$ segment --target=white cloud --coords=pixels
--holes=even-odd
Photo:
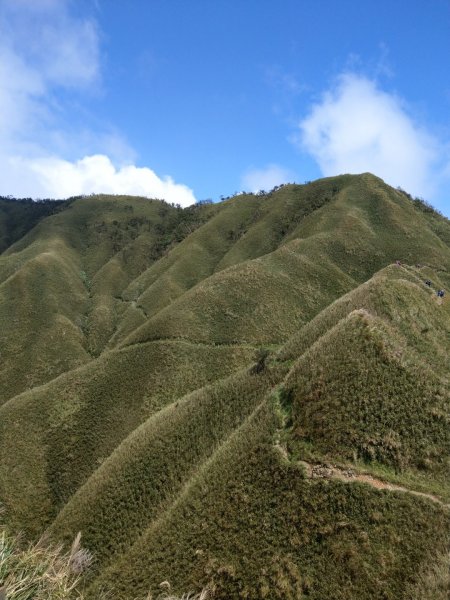
[[[264,168],[258,169],[254,168],[247,171],[241,178],[241,187],[246,190],[256,193],[261,190],[265,190],[267,191],[273,188],[274,186],[293,181],[294,178],[292,173],[288,170],[276,164],[270,164]]]
[[[160,178],[150,168],[133,166],[134,152],[122,137],[109,126],[106,131],[92,131],[73,122],[73,98],[77,95],[95,92],[100,87],[100,61],[99,34],[95,20],[72,15],[70,0],[0,0],[0,194],[17,196],[61,198],[74,195],[95,193],[132,194],[161,198],[186,206],[195,202],[194,192],[184,185],[177,184],[168,176]]]
[[[70,0],[0,0],[0,30],[2,34],[2,46],[8,48],[20,56],[25,63],[33,66],[35,73],[44,84],[53,84],[66,87],[90,86],[100,75],[100,58],[97,27],[93,19],[76,17],[70,13]]]
[[[299,139],[303,148],[315,158],[324,176],[349,173],[371,172],[383,178],[389,184],[402,187],[413,194],[431,198],[436,189],[443,172],[439,164],[440,142],[414,121],[399,98],[380,89],[374,81],[355,74],[348,73],[340,76],[335,87],[323,94],[321,101],[313,106],[307,116],[301,121]]]
[[[85,89],[89,86],[95,87],[99,80],[99,42],[95,24],[92,20],[75,18],[70,15],[68,0],[0,0],[0,133],[2,137],[1,146],[4,150],[6,143],[15,146],[22,144],[43,145],[42,141],[50,126],[55,127],[56,118],[61,109],[58,105],[55,92],[66,89]]]
[[[130,164],[117,169],[106,155],[92,155],[75,162],[66,161],[56,157],[31,159],[25,159],[18,157],[7,158],[8,169],[7,174],[8,183],[17,190],[17,196],[30,196],[46,198],[68,197],[77,195],[95,193],[103,193],[137,195],[162,199],[185,206],[189,206],[196,202],[193,192],[188,187],[175,183],[170,177],[160,178],[150,169],[145,167],[140,168]]]

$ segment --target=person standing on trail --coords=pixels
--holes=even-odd
[[[429,287],[431,287],[431,282],[430,280],[426,280],[425,282],[425,286],[426,285]]]
[[[437,296],[441,298],[443,298],[445,294],[444,290],[438,290],[437,292]]]

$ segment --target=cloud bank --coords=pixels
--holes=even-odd
[[[139,168],[133,165],[125,165],[117,169],[107,155],[89,155],[73,163],[56,157],[48,157],[32,159],[23,159],[19,157],[11,157],[7,159],[8,171],[5,179],[10,182],[9,187],[15,187],[17,196],[45,197],[67,197],[85,194],[98,193],[136,195],[160,199],[186,206],[193,205],[196,201],[192,191],[188,187],[176,183],[168,176],[163,179],[159,178],[152,170],[146,167]]]
[[[443,145],[434,136],[418,125],[408,113],[404,104],[399,98],[380,89],[373,80],[351,73],[340,75],[334,88],[324,93],[320,101],[313,105],[309,113],[300,123],[300,144],[317,162],[324,176],[348,173],[372,172],[394,186],[400,186],[415,195],[431,198],[443,180],[445,169],[442,164]]]
[[[259,169],[254,168],[247,171],[241,179],[241,185],[243,189],[256,193],[262,190],[268,191],[275,186],[294,180],[293,174],[288,170],[276,164],[271,164],[266,167]]]
[[[0,0],[0,195],[59,198],[88,193],[136,194],[154,198],[161,198],[186,206],[195,202],[194,194],[187,186],[175,183],[170,176],[160,177],[148,167],[136,167],[128,158],[133,153],[120,137],[109,132],[84,129],[80,132],[72,121],[74,107],[80,94],[98,93],[101,88],[101,63],[100,38],[95,19],[74,16],[70,0]],[[86,152],[80,156],[77,146]]]

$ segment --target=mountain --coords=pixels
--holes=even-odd
[[[214,598],[444,600],[450,592],[448,565],[450,510],[450,303],[435,291],[450,288],[450,222],[423,203],[368,173],[327,178],[303,185],[285,185],[263,194],[241,194],[217,204],[201,204],[185,209],[161,201],[115,196],[89,196],[60,203],[51,214],[33,215],[20,230],[22,214],[0,205],[3,251],[0,257],[0,496],[10,529],[21,529],[33,540],[45,531],[54,539],[70,545],[78,532],[95,559],[84,585],[87,598],[98,598],[105,588],[120,598],[140,598],[161,593],[160,583],[168,580],[174,593],[210,589]]]

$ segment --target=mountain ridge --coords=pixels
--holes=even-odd
[[[380,589],[386,599],[413,598],[437,556],[445,556],[449,527],[450,411],[448,357],[450,346],[450,305],[435,292],[450,285],[450,221],[371,174],[331,177],[301,186],[290,183],[266,194],[237,196],[216,204],[205,204],[184,209],[149,199],[101,196],[76,199],[41,220],[0,255],[0,310],[2,361],[0,368],[0,501],[6,506],[9,524],[35,538],[47,529],[55,539],[69,541],[79,532],[97,560],[86,582],[88,597],[94,598],[106,587],[125,598],[158,591],[160,581],[169,580],[176,591],[214,587],[216,598],[372,598]],[[360,482],[309,479],[304,464],[334,463],[360,470],[392,486],[378,491]],[[444,504],[396,492],[395,485],[440,498]]]

